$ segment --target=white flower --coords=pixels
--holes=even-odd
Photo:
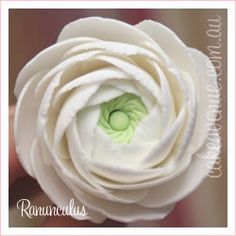
[[[106,217],[123,222],[145,219],[163,219],[173,208],[175,203],[194,190],[209,172],[205,159],[196,157],[195,153],[201,149],[201,153],[207,152],[206,139],[210,127],[214,126],[214,121],[209,125],[206,116],[208,106],[210,102],[206,84],[216,84],[216,76],[207,76],[207,57],[196,49],[189,48],[168,28],[156,22],[146,20],[134,26],[115,20],[95,17],[91,17],[78,20],[67,25],[62,31],[56,44],[46,49],[33,58],[21,71],[16,82],[15,93],[18,99],[15,117],[15,139],[19,158],[26,171],[37,180],[42,188],[55,204],[65,206],[73,197],[77,206],[84,204],[89,213],[87,218],[95,222],[102,222]],[[86,219],[79,216],[73,216],[78,219]]]

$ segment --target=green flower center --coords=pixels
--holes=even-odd
[[[140,97],[134,94],[124,93],[124,94],[109,101],[101,104],[101,110],[99,119],[98,123],[99,127],[103,129],[111,138],[114,142],[121,143],[130,143],[135,132],[135,130],[139,123],[148,113],[146,108]]]
[[[118,111],[113,111],[110,115],[109,122],[110,126],[115,130],[119,131],[126,130],[128,128],[129,124],[129,117],[122,111],[116,110]]]

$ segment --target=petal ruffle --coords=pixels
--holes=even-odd
[[[22,165],[29,175],[34,176],[33,170],[31,164],[30,158],[31,148],[36,135],[37,117],[38,111],[40,104],[40,94],[36,95],[35,93],[35,89],[38,83],[43,76],[47,72],[41,72],[34,75],[25,85],[19,96],[17,104],[15,113],[14,126],[14,133],[17,153]],[[34,102],[31,102],[33,98]]]
[[[83,205],[79,200],[68,188],[63,182],[57,174],[51,165],[45,165],[42,159],[40,154],[42,150],[39,148],[38,141],[36,138],[32,148],[32,159],[31,157],[32,164],[35,174],[36,177],[41,187],[48,196],[49,196],[51,200],[59,206],[64,207],[68,207],[68,205],[71,199],[74,199],[75,203],[75,206],[79,206],[81,207]],[[102,223],[105,219],[105,217],[99,213],[92,210],[88,208],[88,215],[86,216],[74,215],[71,216],[79,220],[84,220],[89,219],[94,222],[97,223]]]
[[[202,148],[198,152],[193,155],[191,163],[189,167],[180,175],[170,181],[155,187],[149,189],[149,191],[146,197],[138,203],[143,206],[150,207],[159,207],[164,205],[171,204],[177,202],[181,200],[193,191],[208,175],[211,170],[211,166],[209,166],[209,151],[211,156],[213,152],[208,150],[207,141]],[[210,161],[212,165],[216,161],[220,151],[220,145],[218,149],[219,150],[215,150],[214,157],[212,155]],[[220,138],[218,133],[214,138],[213,142],[220,143]]]

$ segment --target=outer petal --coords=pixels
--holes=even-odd
[[[64,207],[68,206],[69,203],[72,198],[75,202],[75,206],[81,206],[83,205],[77,198],[63,182],[52,167],[53,166],[45,165],[42,159],[41,152],[42,150],[39,148],[37,139],[36,139],[33,145],[32,154],[32,163],[35,174],[36,177],[41,187],[44,191],[51,199],[51,200],[59,206]],[[100,223],[104,221],[105,217],[100,214],[89,209],[88,211],[88,215],[86,216],[77,216],[75,215],[71,217],[81,220],[91,219],[93,222]]]
[[[193,150],[197,150],[203,145],[206,140],[207,134],[212,126],[215,122],[219,107],[219,94],[217,81],[217,77],[215,72],[214,67],[206,55],[199,51],[198,50],[189,48],[189,52],[194,60],[197,70],[197,76],[198,74],[197,80],[196,87],[198,103],[198,114],[195,129],[193,133],[193,136],[191,140],[191,145],[193,146]],[[209,70],[211,70],[211,76],[208,74]],[[212,90],[211,92],[208,90]]]
[[[32,145],[34,139],[36,134],[36,119],[41,99],[40,96],[36,96],[34,91],[36,86],[38,82],[46,72],[41,72],[32,77],[24,87],[18,99],[15,113],[14,126],[14,131],[16,147],[17,153],[22,165],[28,173],[32,176],[34,176],[30,160],[30,152]],[[33,98],[34,102],[31,102]]]
[[[162,219],[167,215],[173,210],[174,206],[173,204],[171,205],[163,206],[159,208],[148,208],[135,204],[124,204],[107,200],[104,200],[85,193],[82,191],[79,192],[79,194],[77,190],[76,196],[80,199],[82,203],[89,207],[91,209],[99,212],[103,215],[111,219],[126,223],[139,220],[158,220]],[[69,183],[68,184],[72,188],[73,188],[73,184]]]
[[[73,55],[79,54],[82,52],[89,50],[101,50],[105,52],[122,54],[125,55],[129,56],[136,55],[140,55],[146,58],[149,58],[157,61],[161,63],[160,58],[150,50],[148,50],[142,47],[137,46],[133,44],[122,43],[115,41],[117,42],[103,41],[97,41],[99,42],[85,43],[80,45],[71,49],[71,50],[67,52],[68,56]]]
[[[38,54],[30,61],[26,64],[19,74],[16,83],[14,92],[16,96],[17,97],[18,97],[23,87],[29,79],[30,78],[36,73],[42,70],[49,69],[47,68],[52,68],[60,62],[61,58],[65,52],[69,50],[72,47],[79,44],[80,43],[85,41],[85,39],[84,38],[82,39],[72,39],[61,42],[54,45],[42,51]]]
[[[89,17],[87,18],[80,19],[70,23],[64,27],[59,36],[58,39],[59,42],[68,39],[82,37],[90,37],[99,39],[107,41],[112,41],[119,42],[128,43],[145,47],[145,43],[151,44],[155,44],[152,38],[147,34],[138,29],[133,26],[123,22],[117,20],[105,18],[97,17]],[[159,46],[160,45],[155,45],[155,49],[162,58],[162,59],[167,60],[166,55],[163,51]]]
[[[157,22],[155,22],[150,20],[146,20],[136,25],[136,27],[152,37],[156,42],[172,60],[177,67],[182,70],[188,71],[191,75],[191,76],[196,77],[194,64],[191,58],[188,53],[188,49],[185,45],[174,32],[165,26]]]
[[[174,203],[182,199],[193,191],[200,184],[210,171],[212,166],[209,166],[209,151],[206,143],[193,157],[192,161],[190,165],[186,170],[186,171],[174,179],[168,182],[155,187],[149,189],[149,192],[145,198],[138,203],[143,206],[150,207],[159,207],[168,204]],[[219,154],[220,150],[220,145],[219,149],[214,152],[214,159],[212,156],[211,162],[214,162],[217,158]],[[214,142],[219,143],[220,139],[219,135],[220,134],[216,133]],[[200,154],[202,158],[197,155]]]

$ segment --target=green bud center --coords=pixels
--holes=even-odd
[[[109,101],[105,102],[101,104],[101,110],[99,119],[98,124],[111,138],[114,142],[119,143],[130,143],[135,132],[135,130],[138,125],[144,118],[144,117],[148,115],[148,112],[145,106],[140,97],[134,94],[128,93],[124,93],[124,94]]]
[[[109,123],[113,129],[117,131],[121,131],[126,130],[129,126],[129,118],[124,112],[119,110],[116,110],[114,111],[110,114]]]

